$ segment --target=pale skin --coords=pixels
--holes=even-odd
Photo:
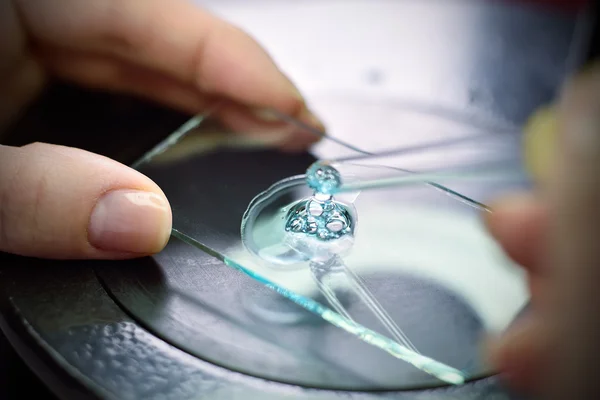
[[[497,202],[495,212],[487,217],[488,229],[511,257],[526,269],[532,298],[532,309],[528,316],[491,346],[490,358],[513,387],[549,399],[595,399],[600,391],[597,368],[600,351],[600,290],[600,167],[600,67],[596,65],[568,83],[556,107],[556,148],[545,167],[536,192],[515,195]]]
[[[321,125],[309,110],[298,90],[254,40],[238,29],[183,0],[99,0],[92,2],[69,0],[0,0],[0,125],[4,127],[39,94],[51,74],[88,87],[138,95],[189,113],[197,113],[218,98],[228,102],[219,116],[230,128],[271,135],[283,151],[305,150],[316,138],[309,134],[285,130],[278,124],[260,117],[262,110],[272,107],[321,129]],[[497,201],[496,211],[485,220],[492,234],[512,258],[525,267],[531,284],[533,307],[531,315],[492,347],[490,358],[516,388],[542,393],[547,398],[584,398],[600,381],[593,376],[595,358],[600,357],[600,324],[598,317],[600,270],[600,209],[600,74],[591,72],[569,85],[562,99],[559,113],[561,146],[550,178],[542,191]],[[0,145],[0,251],[35,257],[62,259],[123,259],[154,254],[166,246],[171,226],[171,209],[161,189],[147,177],[108,158],[71,148],[39,143],[17,148]]]
[[[270,136],[278,147],[287,151],[303,150],[317,139],[314,135],[282,128],[282,124],[261,117],[266,109],[273,108],[320,129],[321,125],[309,110],[298,90],[254,40],[239,29],[184,0],[103,0],[88,2],[69,0],[0,0],[0,123],[5,126],[36,97],[51,74],[86,87],[138,95],[192,114],[205,109],[217,100],[226,101],[218,116],[233,130]],[[108,159],[76,149],[37,143],[19,148],[0,146],[0,250],[30,256],[53,258],[127,258],[151,254],[161,250],[167,242],[171,226],[171,211],[167,200],[159,187],[142,174]]]

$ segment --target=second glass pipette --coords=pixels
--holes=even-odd
[[[516,135],[479,135],[446,142],[439,142],[413,148],[406,148],[378,153],[337,159],[317,161],[309,167],[306,173],[307,184],[316,192],[331,195],[338,193],[355,192],[393,186],[413,185],[417,183],[426,183],[454,195],[463,196],[440,184],[444,181],[458,182],[468,180],[480,180],[484,178],[488,181],[519,178],[527,179],[521,157],[521,138]],[[404,168],[405,165],[412,165],[410,170]]]

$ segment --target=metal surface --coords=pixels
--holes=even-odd
[[[259,39],[308,94],[309,101],[330,128],[358,146],[373,140],[372,132],[410,145],[428,135],[438,137],[442,134],[422,124],[404,132],[385,131],[384,121],[408,117],[410,113],[397,114],[399,109],[414,108],[492,128],[500,134],[517,134],[518,127],[533,109],[553,97],[562,80],[574,24],[573,18],[518,4],[505,5],[500,2],[326,1],[283,2],[257,1],[248,6],[234,0],[208,4],[210,8],[245,27]],[[360,392],[311,389],[291,384],[284,384],[233,371],[201,359],[152,333],[156,327],[142,324],[131,312],[123,298],[154,317],[149,321],[166,323],[175,316],[161,313],[149,294],[136,292],[140,286],[109,283],[110,274],[117,270],[161,294],[165,278],[153,273],[171,263],[210,266],[211,259],[173,240],[166,251],[155,258],[114,263],[100,262],[55,262],[0,255],[0,281],[2,285],[2,328],[22,357],[61,398],[84,398],[227,399],[269,400],[292,398],[304,400],[331,399],[494,399],[513,398],[491,377],[461,387],[414,391]],[[121,133],[122,142],[88,141],[80,133],[102,106],[85,104],[78,99],[55,106],[55,113],[39,112],[17,126],[4,143],[16,144],[39,139],[87,148],[130,163],[162,135],[183,121],[183,117],[144,109],[127,130],[148,142],[142,144]],[[103,129],[110,133],[135,111],[136,107],[104,115]],[[103,287],[94,270],[100,271],[109,287]],[[77,104],[82,112],[73,119],[72,105]],[[119,294],[121,304],[108,293]],[[200,271],[195,279],[203,280]]]
[[[503,398],[507,395],[492,378],[461,387],[419,391],[370,393],[325,391],[280,384],[237,373],[195,358],[154,336],[125,314],[107,295],[90,268],[103,268],[102,263],[94,262],[65,267],[60,263],[31,261],[27,270],[13,270],[10,276],[3,275],[12,298],[8,304],[4,303],[3,326],[16,345],[26,340],[28,350],[52,359],[54,366],[50,369],[38,367],[38,371],[47,382],[65,398],[172,399],[204,398],[214,400],[248,399],[269,400],[291,398],[303,400],[346,399],[399,399],[403,400]],[[129,267],[144,270],[152,267],[152,260],[148,260]],[[18,264],[20,260],[10,257],[2,257],[3,266]],[[27,287],[18,286],[17,281],[28,281]]]

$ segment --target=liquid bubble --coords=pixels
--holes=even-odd
[[[340,173],[334,168],[328,165],[317,162],[312,165],[306,172],[306,182],[309,187],[314,190],[315,193],[324,194],[332,194],[342,185],[342,179]]]
[[[342,183],[339,172],[332,167],[315,163],[307,171],[306,175],[298,176],[279,181],[255,198],[249,206],[242,220],[242,240],[247,250],[256,255],[272,267],[283,266],[303,266],[308,268],[308,262],[325,260],[335,255],[344,255],[352,248],[357,221],[356,212],[353,204],[356,194],[341,194],[335,198],[326,192],[333,191]]]
[[[325,197],[316,195],[301,200],[289,207],[285,217],[285,231],[284,240],[289,247],[304,255],[312,261],[325,261],[334,256],[345,255],[351,249],[354,242],[355,214],[350,206],[335,200],[330,196]]]
[[[328,241],[338,239],[344,236],[353,234],[354,230],[354,222],[347,206],[332,199],[332,198],[322,201],[313,197],[298,202],[289,209],[286,218],[285,230],[289,233],[302,233],[316,238],[322,241]]]

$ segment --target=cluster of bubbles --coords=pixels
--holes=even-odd
[[[306,175],[306,184],[317,193],[322,194],[332,194],[342,185],[342,181],[340,173],[334,168],[325,164],[321,164],[317,162],[308,169]]]
[[[329,241],[353,234],[354,226],[351,213],[345,205],[334,200],[330,193],[340,186],[341,179],[337,170],[328,166],[317,165],[310,168],[307,173],[307,184],[316,192],[312,197],[301,201],[290,208],[287,215],[285,230],[292,233],[301,233],[316,238],[321,241]]]
[[[335,201],[330,197],[324,198],[318,194],[313,197],[302,201],[291,207],[289,211],[285,228],[287,232],[298,233],[303,233],[323,241],[338,239],[345,235],[352,234],[353,229],[352,218],[350,213],[344,205]]]

